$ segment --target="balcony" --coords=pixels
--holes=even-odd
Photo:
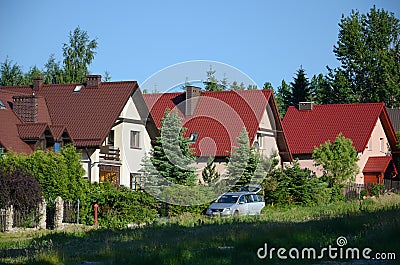
[[[120,160],[120,149],[117,147],[111,145],[107,145],[105,146],[101,146],[100,149],[100,160],[107,161],[112,161],[119,162]]]

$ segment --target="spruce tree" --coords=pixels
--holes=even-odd
[[[153,148],[151,160],[152,164],[161,176],[172,183],[184,185],[194,185],[197,178],[195,174],[193,165],[195,161],[192,155],[192,149],[190,148],[191,142],[189,139],[184,137],[185,128],[182,128],[182,119],[178,114],[176,110],[169,114],[167,110],[162,121],[161,136],[156,139],[156,143]]]
[[[292,88],[290,104],[292,106],[298,106],[300,102],[310,101],[310,95],[311,97],[310,90],[310,84],[303,68],[301,67],[297,72],[297,76],[295,77],[293,82],[291,84],[291,90]]]
[[[232,153],[228,164],[227,169],[228,174],[231,185],[233,185],[233,190],[235,190],[241,186],[247,178],[247,175],[243,176],[248,165],[250,154],[250,146],[248,134],[245,127],[237,138],[238,146],[232,148],[234,149]]]
[[[205,166],[202,172],[202,177],[204,181],[206,184],[210,184],[216,181],[220,178],[220,174],[215,170],[216,166],[212,157],[209,157],[207,163],[206,168]]]

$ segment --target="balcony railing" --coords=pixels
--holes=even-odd
[[[109,145],[105,145],[107,146],[101,146],[100,149],[100,159],[110,161],[120,161],[120,149],[117,147]]]

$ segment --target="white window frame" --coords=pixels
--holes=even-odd
[[[130,132],[130,148],[133,149],[140,149],[141,147],[140,141],[141,139],[140,135],[140,131],[136,131],[132,130]]]

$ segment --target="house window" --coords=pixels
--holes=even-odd
[[[55,142],[54,145],[54,152],[56,153],[60,152],[60,146],[61,148],[60,142]]]
[[[115,146],[114,145],[114,138],[115,134],[114,130],[110,130],[110,131],[107,138],[107,145]]]
[[[194,132],[190,134],[189,140],[192,142],[196,142],[198,137],[198,132]]]
[[[385,150],[385,142],[384,138],[380,138],[380,152],[384,152]]]
[[[261,134],[257,134],[257,141],[259,145],[260,149],[261,148],[263,147],[263,138]]]
[[[142,174],[136,173],[131,173],[131,181],[130,185],[132,190],[139,190],[143,189],[144,185],[144,176]]]
[[[6,109],[6,106],[2,100],[0,100],[0,109]]]
[[[120,185],[120,167],[116,166],[114,166],[100,165],[99,168],[100,173],[99,176],[99,182],[103,183],[105,182],[109,182],[114,185]]]
[[[138,131],[131,131],[130,136],[130,147],[133,148],[140,148],[140,132]]]

